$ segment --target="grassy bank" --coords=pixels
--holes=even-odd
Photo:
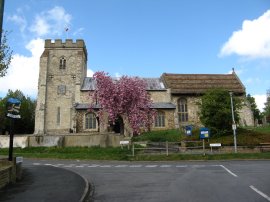
[[[15,148],[14,151],[14,156],[19,156],[35,158],[43,158],[64,159],[81,159],[102,160],[127,160],[127,149],[115,148],[107,148],[93,147],[89,148],[83,147],[69,147],[65,148],[49,147],[28,147],[30,148],[25,148],[23,149],[19,148]],[[8,155],[8,149],[0,149],[0,155]]]
[[[262,153],[240,154],[242,153],[234,154],[235,153],[225,154],[205,155],[198,154],[194,155],[190,154],[170,154],[169,156],[163,155],[140,155],[133,157],[131,155],[131,150],[118,148],[104,148],[94,147],[90,148],[78,147],[65,148],[45,147],[39,147],[35,148],[26,148],[22,149],[16,148],[14,150],[14,156],[21,156],[31,158],[39,158],[62,159],[69,159],[92,160],[113,160],[144,161],[167,161],[190,160],[218,160],[241,159],[270,159],[270,152]],[[8,155],[8,149],[0,149],[0,155]]]
[[[184,140],[199,140],[199,129],[196,129],[192,131],[193,135],[191,136],[186,136],[183,131],[179,130],[152,131],[145,133],[139,136],[132,139],[134,141],[141,141],[162,142],[166,142],[164,141],[173,142],[178,142]],[[237,131],[237,144],[240,146],[256,146],[262,143],[266,142],[270,143],[270,126],[266,126],[268,127],[245,128],[238,128]],[[231,146],[234,144],[233,141],[233,132],[230,133],[232,134],[228,134],[223,136],[210,136],[209,142],[211,143],[216,142],[222,143],[223,146]]]

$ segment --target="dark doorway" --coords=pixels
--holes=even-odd
[[[124,125],[122,117],[118,116],[117,120],[115,121],[115,125],[113,125],[113,131],[116,133],[124,134]]]

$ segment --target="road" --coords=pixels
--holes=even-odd
[[[54,166],[74,171],[85,177],[94,187],[94,201],[113,201],[117,202],[136,201],[145,202],[172,201],[197,202],[195,201],[206,202],[229,202],[257,202],[270,201],[270,161],[193,161],[165,162],[144,162],[88,161],[48,160],[25,160],[24,163],[39,166],[43,165]]]

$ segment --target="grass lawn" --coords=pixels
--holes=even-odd
[[[167,161],[190,160],[218,160],[241,159],[270,159],[270,152],[260,153],[243,154],[239,153],[235,154],[234,153],[224,154],[207,155],[197,154],[170,154],[169,156],[163,155],[143,155],[131,156],[131,150],[118,148],[104,148],[94,147],[90,148],[82,147],[58,148],[54,147],[39,147],[33,148],[25,148],[24,149],[16,148],[14,150],[14,156],[20,156],[32,158],[38,158],[61,159],[100,160],[114,160],[137,161]],[[0,155],[8,155],[8,149],[0,149]]]

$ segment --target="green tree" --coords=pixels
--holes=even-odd
[[[6,117],[6,103],[8,99],[8,98],[13,97],[19,99],[21,102],[21,106],[20,111],[21,117],[22,118],[15,121],[14,132],[16,134],[32,134],[34,131],[35,111],[36,101],[31,99],[30,97],[26,96],[19,90],[14,91],[10,90],[9,90],[7,94],[4,98],[0,100],[0,132],[2,133],[6,133],[4,132],[9,131],[9,118]]]
[[[7,32],[4,32],[2,35],[1,43],[0,48],[0,77],[1,77],[5,76],[8,68],[10,64],[12,57],[12,51],[8,45],[7,42]]]
[[[254,97],[252,97],[249,93],[246,98],[247,98],[247,99],[250,104],[251,109],[253,113],[254,122],[254,126],[255,124],[256,118],[258,121],[262,121],[260,120],[262,119],[260,111],[257,107],[256,102]]]
[[[201,121],[206,127],[210,128],[212,134],[216,134],[221,135],[225,134],[232,130],[232,121],[231,102],[230,95],[228,91],[223,89],[211,89],[206,92],[202,97],[201,103],[199,103],[200,111],[200,112],[199,116]],[[238,123],[240,118],[239,115],[238,111],[241,107],[241,103],[239,98],[233,96],[234,112],[235,122]]]

